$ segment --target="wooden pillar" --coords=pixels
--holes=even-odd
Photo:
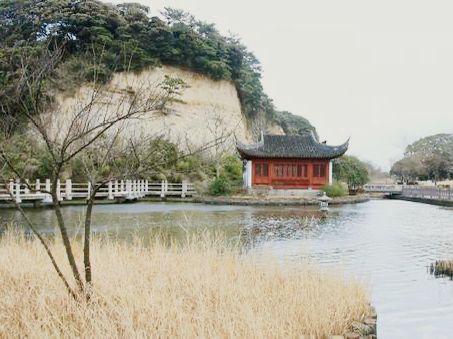
[[[147,180],[145,180],[145,193],[148,193],[149,191],[149,181]]]
[[[329,176],[328,177],[328,185],[332,185],[333,183],[333,161],[331,160],[328,162],[327,163]]]
[[[40,183],[40,179],[36,179],[35,187],[35,191],[38,193],[40,193],[41,187]]]
[[[114,191],[115,197],[118,193],[118,180],[115,180]]]
[[[29,190],[30,184],[28,179],[25,179],[24,192],[24,194],[29,194],[30,192],[30,188]]]
[[[65,185],[65,196],[66,200],[72,200],[72,181],[71,179],[67,179]]]

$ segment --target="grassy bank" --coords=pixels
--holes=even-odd
[[[94,296],[91,304],[77,304],[65,292],[41,246],[37,241],[27,240],[13,231],[8,231],[0,240],[0,337],[142,337],[146,336],[163,337],[298,337],[302,334],[311,334],[321,337],[325,335],[347,333],[353,320],[362,320],[369,309],[367,292],[363,285],[357,282],[345,281],[341,276],[317,270],[307,265],[297,265],[257,264],[253,258],[241,256],[237,250],[225,247],[221,242],[198,238],[189,240],[183,245],[164,245],[162,241],[156,241],[146,247],[139,241],[132,244],[97,239],[93,244],[92,255],[94,270]],[[59,261],[64,262],[63,247],[57,243],[51,245]],[[81,258],[81,247],[76,245],[76,256]]]

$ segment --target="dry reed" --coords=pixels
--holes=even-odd
[[[94,239],[92,249],[92,259],[94,270],[94,283],[93,298],[90,304],[76,302],[68,296],[39,243],[33,240],[27,240],[17,232],[7,231],[0,240],[0,337],[107,337],[111,338],[148,337],[245,337],[249,338],[296,337],[306,333],[318,337],[347,332],[352,321],[364,318],[369,309],[367,291],[361,283],[344,279],[338,275],[317,270],[306,264],[300,265],[270,263],[258,264],[251,256],[241,256],[237,250],[224,246],[218,241],[193,238],[183,245],[173,244],[169,245],[157,240],[146,246],[139,241],[131,243]],[[62,264],[65,257],[63,247],[57,242],[51,247]],[[81,245],[76,245],[76,255],[81,258]]]

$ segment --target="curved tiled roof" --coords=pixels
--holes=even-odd
[[[262,139],[259,143],[247,145],[242,144],[238,144],[237,148],[242,158],[300,158],[323,159],[333,159],[341,156],[347,151],[349,144],[349,139],[344,144],[337,146],[330,146],[323,143],[319,143],[310,133],[306,135],[293,135],[289,136],[283,135],[264,135]]]

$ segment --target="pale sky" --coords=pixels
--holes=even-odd
[[[322,140],[327,140],[329,144],[338,144],[351,137],[349,153],[374,163],[387,170],[393,161],[401,156],[406,145],[424,136],[439,133],[453,132],[453,1],[387,0],[374,1],[360,0],[330,0],[326,1],[302,0],[282,0],[278,1],[240,0],[217,1],[211,0],[134,0],[150,6],[155,14],[166,6],[184,9],[203,21],[214,22],[222,33],[232,32],[237,34],[262,63],[263,71],[263,83],[266,93],[273,99],[278,109],[287,110],[307,118],[317,129]]]

